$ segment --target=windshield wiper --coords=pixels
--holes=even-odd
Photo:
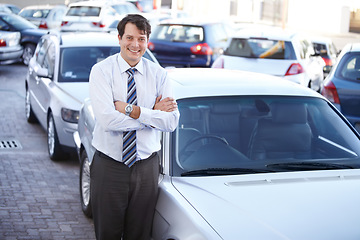
[[[354,167],[347,165],[330,163],[318,162],[289,162],[287,163],[282,163],[270,164],[266,165],[266,167],[271,168],[281,169],[292,170],[320,170],[339,169],[354,169]]]
[[[182,173],[181,176],[189,176],[200,175],[204,176],[215,175],[233,175],[240,174],[259,173],[263,173],[274,172],[270,170],[257,169],[239,168],[208,168],[206,169],[194,170]]]

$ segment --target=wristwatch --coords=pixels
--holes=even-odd
[[[132,104],[128,104],[125,108],[125,115],[130,116],[130,115],[133,110],[133,105]]]

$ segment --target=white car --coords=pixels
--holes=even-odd
[[[81,1],[69,4],[68,10],[63,18],[61,25],[61,31],[102,31],[112,23],[116,17],[120,16],[119,15],[109,2],[106,1],[96,0],[92,1]]]
[[[313,239],[322,240],[337,239],[355,240],[360,238],[360,207],[360,136],[339,111],[325,98],[313,90],[285,80],[268,75],[231,70],[193,68],[181,69],[169,69],[169,76],[173,81],[173,86],[180,113],[179,125],[173,133],[162,133],[162,150],[160,151],[161,171],[159,178],[159,195],[153,224],[152,239],[157,240],[171,239],[192,240],[232,240],[236,239],[257,240],[261,239],[274,240],[298,240]],[[80,173],[80,194],[83,210],[87,216],[91,216],[90,181],[90,167],[95,149],[91,146],[93,126],[95,122],[90,101],[86,100],[81,110],[78,129],[74,136],[81,162]]]
[[[325,64],[321,57],[315,53],[312,43],[304,36],[298,33],[285,31],[275,28],[265,28],[256,28],[252,29],[248,28],[240,31],[228,41],[228,45],[223,55],[216,59],[212,66],[214,68],[236,69],[269,74],[281,77],[291,81],[311,88],[319,92],[323,83],[323,68]]]
[[[23,53],[23,48],[20,43],[21,36],[20,32],[19,32],[0,31],[0,64],[8,64],[21,61],[21,57]]]
[[[20,16],[26,19],[34,24],[39,28],[46,29],[54,29],[59,30],[62,22],[62,18],[63,18],[68,8],[64,5],[32,5],[30,6],[24,7],[19,13]]]

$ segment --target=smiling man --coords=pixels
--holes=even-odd
[[[96,121],[92,143],[96,150],[91,167],[91,202],[96,238],[110,240],[149,240],[151,236],[152,221],[157,198],[159,167],[159,157],[157,153],[161,148],[159,135],[159,131],[174,131],[178,124],[179,114],[176,103],[172,95],[172,90],[166,71],[160,66],[142,57],[146,50],[151,29],[149,22],[142,15],[132,14],[122,19],[118,25],[118,35],[121,51],[94,65],[91,71],[89,82],[90,97]]]

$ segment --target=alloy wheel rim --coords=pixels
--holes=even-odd
[[[50,155],[53,155],[54,153],[54,149],[55,141],[54,136],[55,138],[55,130],[54,126],[53,119],[54,118],[50,117],[48,125],[48,147]]]
[[[82,170],[81,187],[81,191],[82,195],[83,203],[87,207],[90,201],[90,165],[87,157],[82,161],[84,161],[82,165]]]

